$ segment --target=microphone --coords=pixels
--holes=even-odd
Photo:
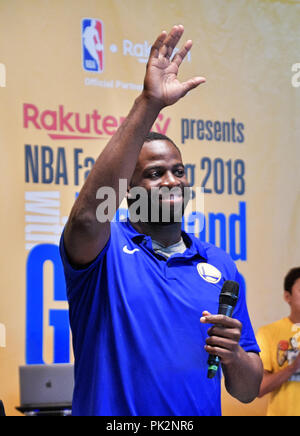
[[[228,280],[224,282],[220,295],[219,300],[219,307],[218,314],[224,315],[232,318],[233,311],[236,305],[238,300],[239,290],[239,285],[237,282]],[[220,357],[213,355],[209,355],[208,362],[208,372],[207,376],[210,380],[215,376],[218,370],[220,362]]]

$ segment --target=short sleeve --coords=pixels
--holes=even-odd
[[[256,337],[261,350],[260,356],[265,370],[271,372],[273,371],[272,361],[270,353],[270,342],[268,339],[268,335],[265,328],[261,327],[258,331]]]
[[[67,254],[64,242],[64,233],[63,231],[60,241],[59,249],[64,269],[65,277],[66,281],[67,293],[68,299],[75,294],[77,290],[87,288],[84,285],[86,282],[91,280],[91,276],[101,269],[101,264],[102,264],[110,245],[111,237],[110,237],[103,250],[99,254],[95,260],[85,267],[76,267],[72,265]]]
[[[233,317],[239,320],[242,324],[242,332],[240,342],[240,346],[247,352],[260,353],[260,349],[258,344],[256,340],[255,334],[253,329],[248,311],[246,299],[246,293],[245,282],[240,274],[236,269],[236,275],[235,279],[239,284],[239,297],[238,302],[233,314]]]

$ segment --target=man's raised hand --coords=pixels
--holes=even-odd
[[[185,82],[181,82],[177,79],[179,68],[184,59],[192,47],[192,41],[188,40],[180,50],[172,57],[175,48],[184,33],[184,28],[181,24],[173,27],[168,35],[165,31],[161,33],[152,46],[147,66],[146,76],[144,82],[144,95],[155,104],[162,108],[173,104],[183,97],[190,91],[206,81],[205,77],[195,77]]]

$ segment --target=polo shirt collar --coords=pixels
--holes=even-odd
[[[202,244],[200,240],[192,235],[190,235],[183,230],[182,231],[182,237],[187,247],[187,249],[184,253],[175,255],[178,257],[191,258],[196,256],[200,256],[203,260],[207,262],[207,256],[206,251]],[[125,223],[128,234],[131,239],[134,243],[140,245],[144,245],[148,249],[153,250],[152,244],[152,240],[150,236],[137,232],[132,226],[128,219]]]

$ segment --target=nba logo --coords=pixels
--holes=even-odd
[[[86,18],[82,20],[82,45],[83,67],[86,71],[101,73],[104,69],[104,59],[103,30],[103,21],[96,19],[88,19]]]

